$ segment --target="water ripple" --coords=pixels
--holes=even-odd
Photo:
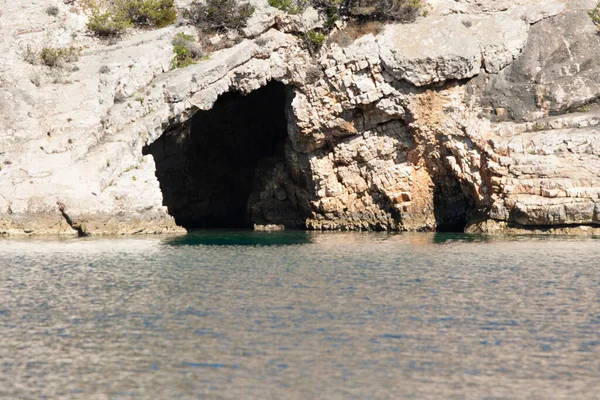
[[[600,247],[597,239],[585,238],[512,236],[492,237],[462,235],[286,232],[282,233],[205,232],[174,238],[0,239],[0,398],[257,398],[261,399],[352,398],[595,398],[600,388]]]

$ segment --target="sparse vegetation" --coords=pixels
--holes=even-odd
[[[178,33],[174,38],[172,42],[175,55],[171,63],[171,68],[182,68],[190,65],[195,62],[195,61],[204,57],[204,53],[200,44],[198,44],[193,36],[183,33]]]
[[[38,51],[28,45],[23,53],[23,59],[27,62],[33,65],[41,64],[48,67],[55,68],[64,68],[68,65],[78,60],[81,49],[76,47],[45,47]],[[30,79],[36,86],[40,86],[40,79],[39,74],[35,73]]]
[[[600,26],[600,2],[598,2],[594,9],[590,10],[588,13],[593,22],[598,26]]]
[[[326,17],[324,25],[325,29],[329,32],[334,28],[336,23],[340,18],[340,0],[329,0],[325,6],[322,6]]]
[[[531,131],[534,132],[542,131],[546,129],[546,125],[540,122],[534,122],[531,127]]]
[[[388,21],[408,22],[416,18],[424,4],[424,0],[269,0],[270,5],[291,14],[300,14],[309,6],[315,7],[325,18],[323,29],[313,30],[307,29],[302,33],[309,51],[314,54],[323,44],[327,34],[334,30],[337,21],[341,19],[348,21],[346,28],[333,34],[332,41],[343,47],[347,46],[359,37],[369,33],[379,33],[382,28],[381,22]]]
[[[361,19],[376,20],[391,20],[403,22],[413,20],[418,14],[423,5],[422,0],[349,0],[348,14],[353,17]]]
[[[88,21],[87,26],[88,30],[97,36],[102,37],[113,37],[122,35],[132,24],[122,15],[114,13],[110,11],[102,11],[98,9],[94,9]]]
[[[50,16],[56,17],[59,13],[59,8],[56,6],[48,6],[46,9],[46,13]]]
[[[33,49],[30,45],[27,45],[23,52],[23,60],[32,65],[34,65],[39,64],[39,56],[38,52]]]
[[[376,35],[382,32],[385,25],[378,21],[367,21],[346,26],[342,29],[338,30],[329,36],[328,41],[337,44],[342,47],[346,47],[348,46],[357,39],[365,35],[370,34]]]
[[[268,4],[271,6],[281,10],[289,14],[300,14],[303,10],[303,3],[299,3],[298,1],[294,0],[268,0]]]
[[[305,40],[307,46],[310,53],[313,54],[319,51],[325,42],[327,37],[321,32],[313,29],[306,32],[303,36]]]
[[[80,53],[80,49],[72,46],[70,47],[45,47],[40,51],[39,56],[41,63],[49,67],[64,67],[69,63],[77,61]]]
[[[118,8],[118,12],[124,14],[124,17],[134,25],[140,27],[164,27],[174,22],[176,18],[176,12],[174,4],[174,0],[126,0],[119,2]]]
[[[87,24],[88,29],[97,36],[104,37],[113,37],[122,35],[130,26],[143,27],[164,27],[174,22],[176,18],[176,12],[174,0],[113,0],[102,5],[95,3],[91,5],[91,9],[92,13]]]
[[[186,15],[201,31],[209,33],[218,32],[236,31],[245,27],[249,18],[254,14],[255,7],[248,3],[239,3],[238,0],[208,0],[204,3],[194,0],[187,11]]]
[[[104,65],[99,68],[99,73],[102,74],[106,74],[110,72],[110,68],[106,65]]]
[[[269,0],[270,5],[291,14],[297,14],[302,12],[307,6],[311,5],[326,15],[326,28],[331,28],[333,24],[340,17],[346,17],[361,20],[391,20],[403,22],[412,20],[416,17],[423,6],[423,0]]]

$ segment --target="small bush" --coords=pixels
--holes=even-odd
[[[360,20],[393,20],[402,22],[406,22],[414,19],[418,14],[423,5],[424,0],[269,0],[270,5],[285,11],[291,14],[300,14],[309,4],[322,12],[326,16],[325,29],[331,30],[336,21],[341,17],[348,17]]]
[[[50,16],[56,17],[59,13],[59,8],[56,6],[48,6],[46,9],[46,13]]]
[[[348,15],[346,14],[348,0],[311,0],[312,6],[323,13],[326,17],[325,22],[325,27],[328,31],[332,29],[336,21],[342,16]]]
[[[300,4],[294,0],[268,0],[268,4],[273,7],[281,10],[289,14],[298,14],[302,13],[304,4]]]
[[[172,23],[176,20],[176,11],[174,5],[174,0],[123,0],[117,7],[119,14],[136,26],[164,27]]]
[[[122,35],[130,26],[145,27],[163,27],[173,23],[176,19],[176,13],[174,0],[114,0],[103,8],[96,3],[91,7],[92,14],[88,21],[87,28],[97,36],[104,37],[116,37]]]
[[[269,5],[273,7],[281,10],[289,14],[300,14],[304,12],[307,7],[312,6],[326,15],[325,24],[326,29],[332,28],[334,23],[338,20],[343,1],[341,0],[268,0]]]
[[[29,45],[27,45],[27,46],[23,51],[23,60],[32,65],[40,64],[39,63],[39,53],[35,50]]]
[[[339,0],[311,0],[311,4],[316,8],[322,9],[331,8],[338,8],[345,7],[344,3],[349,1]]]
[[[336,22],[340,19],[340,10],[339,5],[330,4],[325,7],[325,14],[326,18],[325,21],[324,26],[327,31],[331,31],[335,26]]]
[[[325,42],[327,37],[321,32],[314,30],[308,30],[303,36],[308,47],[309,53],[313,54],[319,51]]]
[[[268,0],[270,5],[283,10],[291,14],[297,14],[303,12],[309,4],[315,7],[325,18],[323,29],[307,31],[301,34],[305,41],[309,52],[313,55],[321,48],[325,41],[326,35],[332,31],[340,17],[349,20],[348,28],[335,34],[332,41],[343,47],[350,45],[355,39],[368,33],[378,34],[381,29],[379,22],[392,20],[402,22],[412,21],[418,14],[423,5],[424,0]]]
[[[588,13],[588,14],[594,23],[598,26],[600,26],[600,2],[599,2],[594,9],[590,10]]]
[[[42,64],[51,67],[64,67],[66,64],[77,61],[80,53],[80,49],[73,47],[68,47],[63,48],[59,47],[45,47],[40,51],[39,56]]]
[[[182,33],[178,33],[174,38],[172,42],[173,44],[173,52],[176,54],[171,63],[171,68],[182,68],[190,65],[200,58],[204,57],[204,53],[201,46],[196,42],[193,36]]]
[[[224,32],[230,30],[239,30],[245,27],[249,18],[254,14],[255,7],[248,3],[239,3],[238,0],[206,0],[205,4],[195,0],[191,4],[186,16],[192,20],[195,25],[204,32]]]
[[[88,30],[97,36],[102,37],[113,37],[122,35],[131,25],[131,22],[122,15],[114,13],[110,11],[102,11],[95,9],[89,19],[87,25]]]
[[[348,9],[349,15],[360,19],[377,20],[391,20],[405,22],[413,20],[418,14],[423,5],[422,0],[352,0]]]

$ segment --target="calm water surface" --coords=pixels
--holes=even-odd
[[[553,398],[598,398],[600,391],[600,239],[588,238],[479,237],[418,234],[343,234],[211,232],[176,238],[104,239],[0,239],[0,398],[162,399],[178,398],[240,399]]]

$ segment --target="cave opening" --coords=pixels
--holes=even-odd
[[[446,176],[438,180],[435,184],[433,196],[434,208],[434,215],[436,222],[436,232],[459,233],[463,233],[474,209],[474,205],[470,196],[466,195],[458,180]]]
[[[207,111],[197,111],[186,124],[166,131],[155,142],[144,148],[144,154],[153,154],[156,166],[156,173],[163,196],[163,203],[179,225],[187,229],[219,228],[234,229],[250,228],[253,224],[248,215],[248,201],[252,193],[257,170],[266,163],[284,160],[284,146],[287,136],[287,122],[285,111],[289,91],[284,84],[273,81],[265,86],[246,95],[236,92],[229,92],[219,97],[212,108]]]

